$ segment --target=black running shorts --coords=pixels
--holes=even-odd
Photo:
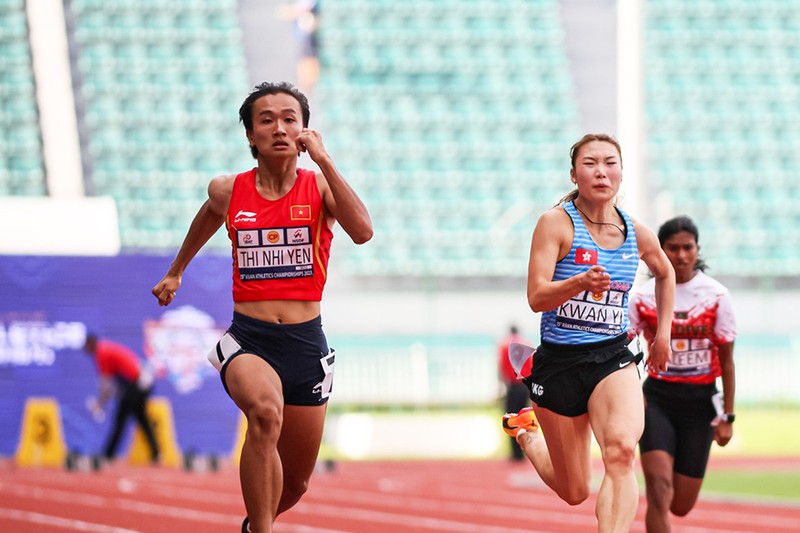
[[[701,385],[670,382],[651,378],[647,378],[643,387],[646,402],[645,415],[645,428],[639,444],[641,453],[656,450],[667,451],[674,459],[674,472],[693,478],[704,478],[714,431],[711,423],[717,414],[712,403],[712,396],[718,391],[714,383]]]
[[[231,326],[209,355],[209,359],[219,371],[225,390],[229,393],[225,379],[225,373],[231,360],[243,353],[252,353],[266,361],[276,372],[281,379],[285,405],[324,405],[328,400],[332,389],[334,358],[334,351],[329,349],[323,330],[320,317],[298,324],[277,324],[258,320],[235,312]]]
[[[532,373],[524,381],[529,389],[531,400],[540,407],[546,408],[558,414],[571,417],[579,416],[588,412],[588,401],[597,384],[610,374],[631,364],[636,365],[642,358],[642,353],[637,349],[633,351],[628,347],[630,342],[626,333],[612,339],[596,343],[577,345],[560,345],[543,341],[534,354]],[[631,348],[639,344],[635,342],[630,344]]]

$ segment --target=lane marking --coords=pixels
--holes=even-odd
[[[31,523],[65,529],[95,533],[143,533],[138,530],[132,530],[119,527],[60,517],[36,512],[19,510],[0,507],[0,518],[2,518],[14,521]]]

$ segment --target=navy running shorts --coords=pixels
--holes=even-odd
[[[637,339],[630,340],[625,333],[614,338],[596,343],[576,345],[562,345],[543,341],[535,352],[531,375],[523,380],[528,387],[531,399],[537,406],[546,408],[560,415],[571,417],[579,416],[588,412],[588,401],[597,384],[610,374],[631,364],[637,365],[642,358]]]
[[[673,471],[689,477],[702,479],[706,471],[714,430],[711,424],[716,415],[711,398],[718,391],[715,384],[694,384],[669,382],[648,377],[643,387],[646,402],[644,431],[639,443],[640,453],[656,450],[667,451],[674,459]]]
[[[230,393],[225,382],[225,372],[231,360],[243,353],[252,353],[266,361],[276,372],[281,380],[285,404],[306,406],[323,405],[327,402],[332,391],[334,359],[334,350],[330,350],[322,328],[321,316],[307,322],[295,324],[278,324],[263,321],[235,312],[231,326],[208,355],[208,359],[219,371],[226,392]]]

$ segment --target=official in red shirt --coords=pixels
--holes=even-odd
[[[105,405],[116,392],[118,399],[113,427],[104,449],[104,457],[109,461],[115,458],[124,427],[128,418],[133,416],[142,429],[151,450],[151,462],[158,463],[159,450],[150,421],[146,414],[146,405],[153,388],[153,373],[143,366],[138,356],[130,349],[120,344],[106,340],[99,340],[95,334],[89,334],[86,339],[84,350],[94,358],[100,378],[98,398],[89,405],[96,419],[103,418]]]

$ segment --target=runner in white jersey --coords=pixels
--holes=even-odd
[[[696,503],[705,473],[712,441],[724,447],[733,435],[735,381],[733,346],[737,331],[730,294],[724,286],[704,273],[705,265],[699,258],[698,229],[690,217],[680,216],[665,222],[658,231],[659,241],[675,270],[677,279],[674,317],[671,330],[672,354],[668,370],[659,372],[650,369],[643,388],[646,400],[645,429],[640,443],[641,461],[645,477],[647,501],[646,524],[648,533],[670,531],[670,512],[680,517],[688,514]],[[641,286],[631,300],[629,315],[632,327],[649,341],[653,336],[656,317],[654,281],[650,280]],[[715,381],[721,377],[723,391],[720,400]]]
[[[628,332],[627,300],[640,258],[655,276],[659,326],[653,340],[648,365],[658,371],[666,370],[670,355],[669,330],[674,298],[674,273],[652,230],[638,223],[614,203],[622,180],[622,158],[618,142],[607,134],[584,135],[571,149],[571,180],[578,187],[559,204],[540,216],[532,237],[528,277],[528,300],[533,312],[542,312],[541,343],[534,356],[531,375],[526,379],[534,406],[502,417],[505,431],[515,438],[544,482],[569,504],[576,505],[589,498],[591,483],[591,438],[593,433],[601,449],[605,472],[595,504],[599,532],[628,532],[636,513],[639,492],[635,472],[635,449],[644,425],[644,407],[637,366],[641,351],[631,347]]]

